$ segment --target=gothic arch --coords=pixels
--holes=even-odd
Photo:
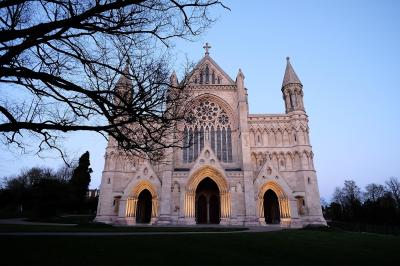
[[[275,169],[279,169],[279,165],[278,154],[275,152],[273,152],[272,155],[272,164]]]
[[[262,133],[262,137],[264,146],[269,146],[269,142],[267,128],[263,127],[261,133]]]
[[[283,134],[281,129],[279,127],[276,131],[276,145],[279,146],[283,146]]]
[[[308,151],[304,150],[302,156],[303,166],[304,164],[306,168],[304,169],[310,169],[310,156]]]
[[[297,151],[295,151],[293,156],[294,160],[294,165],[293,169],[296,170],[302,169],[301,168],[301,156],[299,152]]]
[[[196,189],[198,185],[204,178],[208,177],[214,181],[217,185],[221,193],[223,192],[227,192],[229,191],[229,187],[227,182],[225,178],[221,175],[219,171],[209,166],[206,166],[199,169],[195,172],[192,174],[187,183],[186,187],[186,191],[189,192],[195,192]]]
[[[190,108],[188,109],[194,108],[199,102],[207,100],[207,99],[219,105],[228,115],[231,121],[233,129],[237,127],[237,123],[238,123],[235,113],[230,105],[224,100],[220,97],[216,95],[208,93],[204,93],[204,94],[199,95],[191,100],[189,104]]]
[[[262,198],[265,192],[269,189],[270,189],[274,191],[278,197],[282,196],[286,196],[284,191],[279,184],[273,181],[269,181],[265,183],[260,187],[258,195],[258,198]]]
[[[285,128],[283,131],[283,146],[286,146],[284,147],[291,145],[288,143],[290,143],[289,139],[289,135],[290,135],[287,129]]]
[[[263,153],[262,152],[258,152],[257,156],[256,154],[257,168],[263,167],[261,166],[263,165],[265,161],[265,157]]]
[[[264,218],[264,194],[269,190],[271,190],[277,195],[279,204],[280,217],[283,218],[291,218],[290,211],[289,201],[288,197],[284,191],[279,184],[273,181],[268,181],[262,185],[259,190],[259,192],[257,196],[258,216],[260,219]]]
[[[291,170],[295,169],[293,167],[293,157],[291,152],[287,152],[285,158],[286,156],[286,162],[287,170]]]
[[[183,163],[192,163],[198,158],[199,154],[203,149],[206,142],[210,143],[211,147],[217,156],[219,160],[225,163],[232,163],[235,156],[232,141],[236,137],[237,123],[234,113],[228,104],[220,98],[211,94],[208,93],[198,96],[190,101],[187,123],[182,123],[182,140],[185,147],[182,150],[182,159]]]
[[[185,217],[190,218],[195,218],[195,200],[196,190],[200,182],[207,177],[214,181],[217,184],[220,194],[221,218],[229,218],[231,214],[231,202],[230,197],[229,186],[227,181],[219,171],[214,168],[206,166],[199,169],[192,174],[187,183],[186,188],[184,207]]]
[[[129,194],[129,196],[126,203],[125,216],[128,217],[136,217],[137,205],[139,196],[142,191],[147,190],[149,191],[152,197],[152,210],[151,217],[154,218],[158,216],[158,197],[157,192],[154,186],[150,181],[146,180],[141,180],[135,185]]]
[[[286,170],[287,168],[286,160],[285,156],[283,152],[280,152],[278,156],[279,164],[279,170]]]
[[[142,180],[138,182],[132,190],[131,196],[134,197],[134,198],[139,196],[140,192],[141,192],[145,189],[149,190],[153,198],[157,198],[157,194],[156,190],[152,184],[147,180]]]
[[[256,145],[254,146],[262,146],[263,144],[263,136],[262,132],[259,128],[256,130],[255,139]]]

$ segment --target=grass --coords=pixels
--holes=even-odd
[[[315,230],[288,230],[276,232],[259,233],[207,234],[132,236],[81,237],[77,236],[37,236],[33,237],[19,236],[0,236],[2,265],[49,265],[53,266],[74,265],[172,265],[176,266],[183,265],[317,265],[396,265],[396,261],[400,261],[400,237],[384,235],[313,229]]]
[[[83,224],[92,222],[95,216],[93,215],[64,215],[66,216],[61,216],[46,218],[31,218],[27,219],[27,221],[38,222],[52,223],[71,224]]]
[[[39,225],[13,224],[0,224],[0,232],[4,233],[19,232],[72,232],[70,233],[79,232],[217,232],[240,231],[247,230],[246,228],[240,227],[151,227],[147,226],[139,227],[117,227],[110,225],[97,223],[90,223],[78,225],[69,226]]]

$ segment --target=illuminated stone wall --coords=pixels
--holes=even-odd
[[[188,79],[192,82],[189,88],[192,94],[190,119],[184,124],[179,125],[178,130],[185,136],[184,141],[193,145],[189,149],[172,148],[167,151],[165,161],[170,163],[152,164],[143,159],[130,157],[117,149],[113,140],[110,140],[106,150],[105,163],[100,190],[100,198],[96,220],[101,222],[133,225],[137,223],[137,209],[140,193],[147,189],[151,195],[151,224],[196,224],[197,206],[196,189],[201,181],[208,177],[217,185],[219,193],[220,224],[228,225],[266,225],[264,196],[267,191],[272,190],[277,198],[281,226],[290,227],[300,227],[310,224],[326,224],[322,216],[316,173],[314,167],[312,149],[309,136],[308,117],[304,109],[302,85],[288,60],[282,90],[286,114],[249,114],[247,91],[244,84],[244,75],[240,69],[235,80],[230,78],[207,53],[199,63]]]

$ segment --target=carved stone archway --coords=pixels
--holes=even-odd
[[[278,198],[279,206],[280,218],[287,219],[291,217],[288,197],[287,196],[284,192],[282,188],[276,182],[270,181],[262,185],[259,191],[257,199],[258,213],[258,215],[260,219],[264,219],[264,197],[265,193],[269,190],[271,190],[275,193]]]
[[[156,190],[152,184],[148,181],[146,180],[142,180],[134,186],[134,187],[131,194],[127,199],[125,215],[127,217],[136,217],[138,198],[139,198],[139,194],[144,190],[148,190],[150,193],[152,197],[152,210],[151,217],[154,218],[158,216],[158,198]]]
[[[195,219],[195,207],[196,190],[200,182],[207,177],[213,180],[217,184],[220,194],[221,221],[223,219],[230,218],[231,214],[231,205],[230,194],[228,184],[226,180],[220,173],[220,172],[213,168],[208,166],[207,166],[200,169],[193,173],[188,182],[186,187],[186,191],[184,203],[184,210],[185,218]]]

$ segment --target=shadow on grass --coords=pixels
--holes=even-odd
[[[241,227],[166,227],[132,226],[134,227],[117,226],[101,223],[86,223],[70,226],[66,226],[42,225],[20,224],[0,224],[0,232],[4,233],[25,232],[72,232],[70,233],[79,232],[220,232],[243,231],[247,230],[247,228]]]
[[[311,230],[287,230],[276,232],[221,234],[150,235],[91,237],[81,236],[8,236],[2,237],[2,242],[7,243],[2,249],[2,264],[7,265],[56,265],[60,266],[77,264],[82,265],[175,265],[217,265],[221,266],[230,265],[324,265],[395,265],[395,261],[400,260],[398,249],[400,245],[400,237],[381,235],[344,232]]]

